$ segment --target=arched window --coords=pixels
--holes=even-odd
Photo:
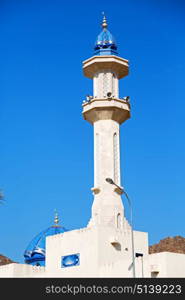
[[[117,215],[117,221],[116,219],[117,224],[116,225],[118,226],[116,226],[119,230],[121,227],[121,215],[119,212]]]
[[[118,183],[118,142],[117,133],[114,133],[113,140],[113,145],[114,161],[114,181],[117,185]]]
[[[96,133],[95,138],[95,185],[98,186],[99,184],[99,135],[100,134]]]

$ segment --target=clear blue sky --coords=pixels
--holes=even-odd
[[[92,82],[82,75],[82,61],[92,56],[95,39],[101,30],[102,10],[106,13],[110,30],[117,40],[119,55],[130,61],[130,75],[120,81],[120,96],[131,96],[132,118],[121,126],[121,152],[122,184],[132,200],[134,213],[134,229],[149,232],[149,243],[153,244],[168,236],[185,235],[185,140],[184,136],[185,86],[185,4],[181,1],[128,0],[60,1],[55,0],[19,1],[0,0],[0,7],[0,186],[4,191],[6,203],[0,206],[0,252],[16,261],[23,262],[23,252],[32,238],[53,223],[54,208],[57,208],[63,225],[69,229],[85,227],[90,217],[93,198],[90,190],[93,185],[93,127],[82,119],[82,102],[86,94],[92,94]],[[123,197],[127,218],[129,218],[128,205]]]

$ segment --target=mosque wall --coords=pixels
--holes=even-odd
[[[131,237],[130,230],[123,231],[101,226],[98,227],[86,228],[75,230],[54,236],[47,237],[46,248],[46,277],[48,273],[53,277],[100,277],[109,276],[132,277],[132,256]],[[138,270],[139,278],[142,274],[141,269],[143,268],[145,274],[149,276],[149,272],[147,267],[148,253],[148,237],[147,233],[134,231],[135,251],[143,254],[143,266],[138,258],[135,264]],[[79,255],[79,264],[74,266],[62,267],[62,257],[70,256],[71,255]]]
[[[128,233],[122,231],[122,234],[114,233],[104,228],[89,229],[85,228],[84,229],[76,230],[54,236],[47,237],[47,246],[46,267],[35,266],[15,263],[8,264],[0,267],[0,278],[12,278],[57,277],[118,277],[122,278],[126,277],[133,278],[132,261],[131,252],[124,249],[131,246],[128,241],[131,238]],[[155,277],[159,278],[162,277],[167,278],[171,277],[178,278],[185,278],[185,254],[166,252],[156,253],[148,255],[147,240],[147,233],[134,231],[135,252],[144,255],[135,258],[136,277]],[[78,252],[80,255],[80,264],[76,266],[63,268],[61,266],[61,260],[62,256]],[[120,242],[122,250],[119,250],[118,242]],[[112,246],[112,242],[118,243]],[[92,242],[92,238],[94,238],[93,243]]]
[[[99,243],[99,277],[133,277],[132,258],[132,250],[131,231],[129,230],[123,231],[113,230],[105,228],[101,228],[100,231],[98,245]],[[143,274],[149,278],[148,257],[148,234],[144,232],[134,231],[134,245],[135,253],[142,254],[142,260],[141,257],[135,258],[136,277],[143,277]]]
[[[11,278],[26,277],[24,278],[31,277],[40,277],[44,276],[45,268],[43,267],[34,266],[26,264],[12,263],[10,264],[4,265],[0,267],[0,277],[3,278],[7,277],[9,278],[13,277]]]
[[[185,278],[185,254],[168,252],[162,252],[158,253],[154,253],[149,255],[149,260],[151,276],[154,277],[166,277],[171,278],[169,277],[181,278],[179,277]]]
[[[92,277],[96,275],[98,265],[97,264],[97,249],[98,251],[97,242],[97,230],[94,228],[81,228],[83,229],[69,231],[59,235],[47,237],[46,242],[46,271],[53,277],[81,277],[85,276],[88,277]],[[70,256],[71,255],[79,255],[79,264],[74,266],[62,267],[62,257]]]

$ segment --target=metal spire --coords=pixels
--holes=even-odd
[[[59,219],[58,214],[56,208],[55,210],[55,215],[54,220],[55,226],[60,226],[58,225],[59,223]]]
[[[105,14],[106,13],[102,12],[103,17],[102,26],[103,29],[106,29],[108,25],[107,22],[105,15]]]

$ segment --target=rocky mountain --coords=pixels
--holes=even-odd
[[[13,261],[7,257],[3,255],[0,254],[0,266],[3,265],[13,263]]]
[[[185,254],[185,238],[181,236],[176,236],[174,237],[168,237],[162,240],[160,240],[160,242],[156,244],[149,246],[149,253],[152,254],[150,253],[167,252],[181,253]]]

